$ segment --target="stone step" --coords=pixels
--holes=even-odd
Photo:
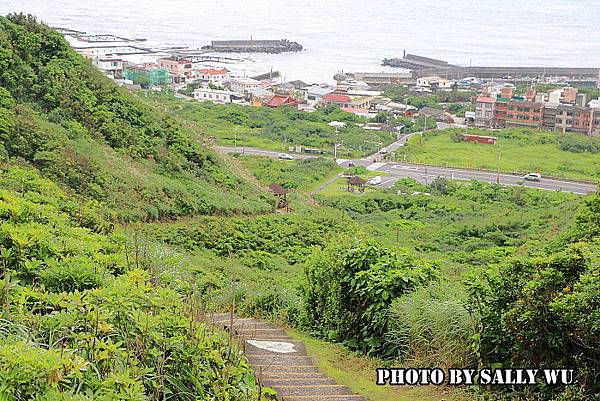
[[[236,334],[236,336],[244,340],[251,339],[261,340],[268,341],[268,340],[273,341],[289,341],[293,339],[287,335],[274,335],[269,333],[249,332],[242,334]]]
[[[336,384],[335,380],[328,378],[325,377],[321,378],[288,378],[268,379],[264,379],[260,382],[265,386],[271,387],[286,386],[304,386],[327,385],[332,385]]]
[[[258,356],[263,355],[306,355],[306,350],[304,344],[298,341],[267,341],[259,339],[253,340],[244,340],[244,352],[248,355],[254,355]]]
[[[255,374],[259,379],[264,380],[294,379],[322,379],[329,378],[321,373],[299,372],[281,372],[267,371],[259,375],[256,371]]]
[[[247,327],[235,328],[234,326],[234,332],[241,336],[254,335],[252,334],[269,335],[275,337],[289,337],[286,332],[282,329],[276,328],[245,328]]]
[[[262,385],[270,387],[277,391],[277,400],[282,401],[367,401],[364,397],[354,394],[347,386],[335,384],[335,380],[322,374],[315,365],[313,359],[307,355],[306,348],[302,341],[294,340],[282,329],[268,322],[250,318],[239,318],[228,313],[222,313],[211,315],[210,320],[214,326],[220,329],[230,331],[242,341],[245,354],[256,377],[260,380]]]
[[[287,396],[312,396],[316,395],[319,396],[323,395],[327,396],[332,395],[352,395],[352,393],[348,387],[343,385],[336,385],[326,384],[324,385],[298,386],[273,386],[272,388],[277,391],[279,395],[286,399]]]
[[[310,395],[306,396],[280,396],[282,401],[367,401],[365,398],[359,395],[327,395],[317,396]]]
[[[311,357],[307,356],[284,356],[281,354],[271,354],[273,355],[264,356],[246,355],[250,365],[272,365],[295,366],[305,366],[312,365],[313,361]]]
[[[234,330],[239,330],[246,329],[250,330],[257,329],[278,329],[276,326],[270,323],[253,320],[254,321],[238,321],[233,323]],[[229,321],[225,322],[220,322],[214,323],[217,325],[225,329],[229,329],[231,325]]]
[[[230,313],[226,312],[227,313],[217,313],[211,314],[208,316],[212,322],[214,322],[228,320],[231,318]],[[234,320],[239,319],[234,313],[233,319],[234,317]]]
[[[264,364],[266,365],[253,364],[251,367],[256,374],[260,376],[265,374],[276,373],[280,374],[309,373],[320,373],[317,367],[313,365],[298,366],[280,365],[276,365]]]

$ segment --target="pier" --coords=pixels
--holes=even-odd
[[[209,49],[217,52],[250,53],[254,52],[261,53],[270,53],[297,52],[303,50],[303,48],[299,43],[290,41],[286,39],[282,39],[280,40],[239,40],[217,41],[212,41],[210,45],[204,46],[203,49]]]
[[[383,66],[387,66],[403,68],[411,70],[418,70],[430,68],[438,68],[457,67],[452,65],[445,61],[417,55],[404,53],[403,58],[384,59],[382,63]]]

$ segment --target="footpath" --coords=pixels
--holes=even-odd
[[[315,362],[308,354],[302,341],[294,340],[282,329],[271,323],[251,318],[240,318],[227,313],[212,315],[212,325],[230,332],[234,337],[238,339],[254,373],[261,386],[273,388],[277,393],[277,401],[367,401],[364,397],[354,394],[347,386],[337,384],[333,379],[326,376],[320,372]]]

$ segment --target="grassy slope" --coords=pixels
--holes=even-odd
[[[600,154],[566,152],[559,149],[559,144],[562,134],[537,131],[525,131],[521,134],[512,135],[511,131],[477,131],[473,134],[495,136],[499,138],[498,142],[501,154],[500,169],[506,172],[538,172],[542,174],[579,179],[591,179],[600,180]],[[408,144],[397,153],[400,159],[403,153],[407,155],[407,161],[447,165],[456,167],[481,168],[495,170],[498,166],[498,146],[485,145],[468,142],[453,142],[452,135],[457,132],[464,132],[464,130],[448,130],[429,133],[424,136],[422,145],[419,135],[411,138]],[[568,134],[572,136],[577,134]]]
[[[312,191],[319,187],[322,183],[333,177],[343,170],[332,159],[317,159],[291,160],[292,161],[274,159],[260,156],[240,156],[239,159],[246,168],[262,183],[266,185],[273,183],[277,183],[288,189],[297,189],[308,192]]]
[[[187,121],[188,126],[208,137],[214,138],[219,145],[234,146],[246,146],[286,152],[290,146],[299,145],[321,149],[331,154],[334,141],[343,142],[344,146],[338,149],[338,156],[343,157],[356,157],[374,153],[378,146],[364,141],[390,143],[394,140],[392,133],[378,131],[367,131],[355,125],[365,121],[361,118],[334,108],[320,110],[313,113],[308,113],[286,108],[275,109],[264,107],[248,107],[236,105],[217,105],[207,102],[187,101],[174,98],[169,94],[153,94],[149,97],[160,107]],[[340,129],[337,136],[334,127],[328,126],[328,122],[335,120],[347,122],[347,128]]]
[[[171,116],[156,109],[143,97],[137,97],[117,86],[81,56],[74,52],[59,34],[27,17],[22,16],[11,19],[0,17],[0,159],[24,160],[50,178],[82,197],[101,202],[110,216],[118,221],[153,220],[200,214],[227,214],[258,213],[270,210],[269,199],[252,183],[240,177],[233,166],[229,165],[218,155],[197,142],[197,135],[175,121]]]

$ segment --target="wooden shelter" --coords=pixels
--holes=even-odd
[[[350,192],[354,192],[356,188],[361,193],[365,191],[366,180],[363,179],[357,176],[352,176],[354,177],[349,178],[347,182],[347,191]]]
[[[279,197],[278,206],[278,208],[286,208],[288,205],[286,197],[288,191],[280,185],[276,183],[273,183],[269,185],[269,191],[274,194],[274,195]]]

